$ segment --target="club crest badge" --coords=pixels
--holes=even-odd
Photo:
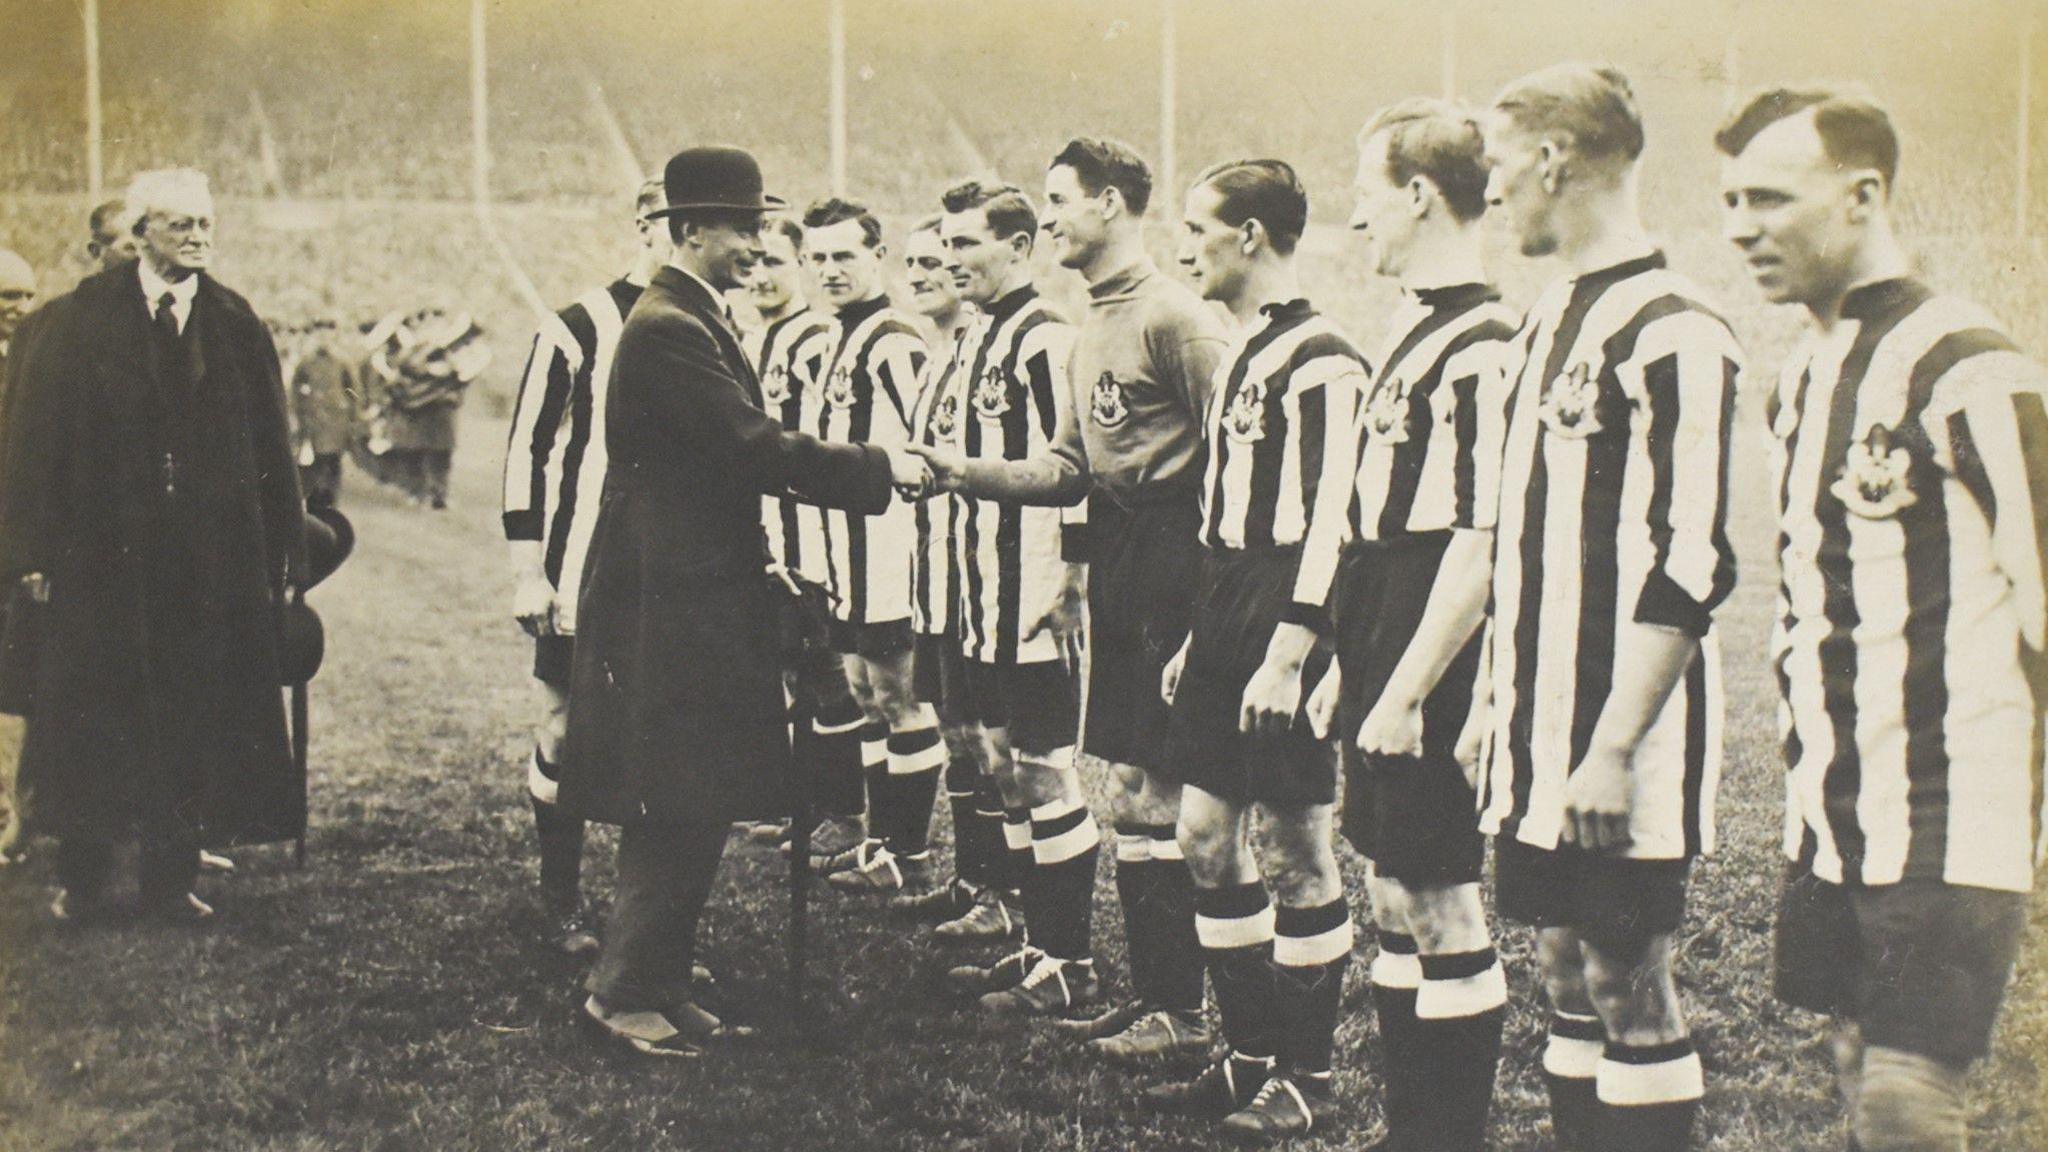
[[[1007,384],[1000,369],[990,365],[977,379],[973,389],[972,404],[978,416],[985,420],[999,420],[1011,410],[1011,401]]]
[[[1127,405],[1124,386],[1108,371],[1103,371],[1096,380],[1091,390],[1091,406],[1092,418],[1098,426],[1113,429],[1121,426],[1128,420],[1130,413]]]
[[[791,398],[790,376],[787,366],[779,363],[770,367],[762,381],[763,400],[769,405],[782,405]]]
[[[937,400],[930,415],[928,426],[931,436],[937,441],[950,443],[958,440],[960,434],[959,419],[960,400],[957,394],[949,392]]]
[[[1850,445],[1840,474],[1830,490],[1852,515],[1867,519],[1890,519],[1918,501],[1910,485],[1912,456],[1893,430],[1880,424],[1872,426],[1862,439]]]
[[[846,365],[833,369],[823,393],[824,401],[833,408],[842,410],[852,407],[856,401],[856,391],[854,385],[852,369]]]
[[[1248,444],[1263,440],[1266,434],[1264,404],[1266,397],[1266,388],[1263,382],[1247,380],[1230,399],[1224,414],[1223,425],[1225,433],[1236,442]]]
[[[1567,439],[1583,439],[1600,431],[1602,427],[1598,412],[1599,389],[1587,364],[1579,363],[1553,379],[1544,390],[1538,405],[1539,418],[1552,434]]]
[[[1409,404],[1407,384],[1396,377],[1377,384],[1368,398],[1364,410],[1365,424],[1368,440],[1373,445],[1396,445],[1405,443],[1410,439],[1407,423]]]

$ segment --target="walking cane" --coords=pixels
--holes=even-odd
[[[812,788],[807,757],[793,757],[791,778],[792,788],[789,852],[790,918],[787,945],[787,995],[792,1022],[801,1017],[803,1004],[803,986],[807,957],[807,924],[811,872],[810,845],[815,823],[815,814],[811,801]],[[800,715],[798,723],[807,722]]]
[[[302,682],[290,686],[291,752],[295,769],[301,782],[308,779],[309,723],[308,683]],[[306,835],[303,828],[295,840],[293,858],[295,867],[303,869],[306,862]],[[295,587],[291,593],[293,603],[303,603],[304,590]]]

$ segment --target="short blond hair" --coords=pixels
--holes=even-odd
[[[1493,109],[1507,116],[1521,130],[1537,135],[1557,137],[1579,155],[1594,160],[1636,161],[1643,151],[1645,140],[1643,124],[1633,89],[1626,76],[1615,67],[1565,62],[1539,70],[1510,83],[1495,99]]]
[[[188,166],[143,171],[133,178],[123,197],[130,225],[138,225],[154,211],[183,210],[183,202],[194,196],[203,197],[210,205],[212,198],[208,177],[202,172]]]

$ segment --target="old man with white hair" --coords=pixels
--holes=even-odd
[[[33,341],[10,371],[9,418],[0,436],[0,579],[9,591],[12,640],[27,642],[31,657],[10,667],[26,681],[8,694],[8,706],[32,715],[20,765],[21,801],[33,826],[58,838],[56,918],[75,921],[107,911],[114,847],[125,839],[139,839],[141,911],[172,920],[205,920],[213,910],[193,892],[201,847],[292,839],[305,827],[305,785],[290,756],[281,685],[278,617],[289,576],[303,570],[303,510],[290,448],[277,355],[266,329],[245,300],[213,279],[214,203],[203,173],[170,168],[139,175],[125,194],[140,259],[102,270],[47,305]]]

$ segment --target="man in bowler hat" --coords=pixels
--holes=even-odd
[[[783,427],[763,410],[759,384],[720,294],[744,283],[762,254],[761,217],[784,203],[764,193],[760,169],[750,153],[731,147],[697,147],[676,154],[664,169],[665,205],[649,215],[665,221],[673,252],[635,305],[619,340],[609,385],[606,439],[610,463],[582,590],[559,804],[573,815],[621,826],[616,901],[583,1011],[609,1038],[642,1055],[697,1055],[704,1045],[750,1034],[693,1003],[691,976],[695,931],[733,821],[770,816],[784,808],[788,753],[773,596],[761,519],[761,497],[769,495],[873,515],[888,507],[894,486],[920,490],[928,476],[916,457],[862,444],[829,444]]]

